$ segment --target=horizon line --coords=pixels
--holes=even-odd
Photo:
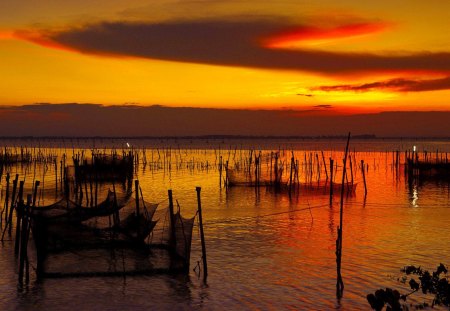
[[[0,136],[0,140],[15,139],[21,140],[34,139],[53,140],[76,139],[120,139],[141,140],[150,139],[148,140],[165,139],[169,140],[172,139],[198,139],[196,140],[207,139],[217,140],[220,139],[247,139],[251,140],[264,139],[301,139],[305,140],[324,139],[334,139],[338,140],[343,139],[347,139],[348,135],[219,135],[213,135],[187,135],[176,136],[172,135],[166,136],[151,136],[147,135],[139,136],[35,136],[31,135],[17,136]],[[352,135],[350,138],[360,140],[400,140],[404,139],[421,140],[431,140],[435,139],[442,140],[450,140],[450,136],[377,136],[373,134],[360,134],[356,135]]]

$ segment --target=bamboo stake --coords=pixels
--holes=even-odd
[[[21,235],[20,237],[21,232],[20,227],[21,229],[21,217],[23,206],[23,194],[24,182],[23,179],[20,183],[19,188],[18,203],[16,206],[16,233],[15,244],[15,248],[14,252],[16,256],[19,254],[20,240]]]
[[[366,182],[365,171],[365,167],[364,160],[361,160],[361,168],[363,177],[363,181],[364,185],[365,196],[367,196],[367,187]]]
[[[8,228],[8,232],[9,236],[11,236],[12,230],[12,217],[13,211],[15,204],[15,200],[17,188],[18,179],[19,175],[17,173],[16,176],[13,182],[13,190],[11,199],[11,203],[9,212],[7,224],[6,225]],[[5,228],[6,231],[6,226]],[[2,238],[3,240],[3,235]]]
[[[11,174],[7,173],[6,178],[6,188],[5,201],[4,205],[5,217],[5,223],[7,220],[8,213],[9,197],[9,193],[10,179],[10,175]]]
[[[170,188],[168,191],[169,203],[170,223],[170,230],[171,228],[170,234],[170,238],[169,245],[171,249],[171,251],[175,251],[176,243],[176,237],[175,219],[173,201],[172,191]]]
[[[207,278],[208,271],[207,267],[207,263],[206,250],[204,234],[203,227],[202,215],[201,198],[200,194],[201,192],[201,187],[196,187],[197,195],[198,206],[199,220],[200,232],[202,251],[202,256],[204,272],[203,277],[203,281],[206,282]]]
[[[338,228],[337,226],[338,237],[336,241],[336,251],[337,273],[337,284],[336,282],[337,297],[341,299],[343,292],[344,288],[344,284],[342,279],[341,270],[342,251],[343,235],[343,208],[344,202],[343,204],[344,192],[344,187],[346,171],[346,166],[350,136],[349,132],[348,136],[343,163],[343,171],[341,187],[340,208],[340,220]]]
[[[23,210],[23,218],[21,232],[20,254],[19,261],[19,273],[18,278],[19,286],[23,286],[23,280],[25,264],[27,253],[27,235],[26,233],[28,229],[28,212],[30,208],[32,199],[32,195],[28,195],[27,198],[27,202]]]
[[[139,180],[135,180],[135,197],[136,213],[136,217],[139,217],[140,213],[139,204]]]
[[[333,191],[333,176],[334,168],[333,170],[334,164],[334,163],[333,159],[330,158],[330,190],[330,195],[329,199],[330,205],[332,205]]]

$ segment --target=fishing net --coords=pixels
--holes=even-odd
[[[255,185],[256,179],[254,175],[247,170],[237,171],[238,170],[228,169],[226,171],[228,183],[228,185],[233,186],[250,186]]]
[[[182,217],[179,211],[174,214],[175,227],[174,232],[174,242],[171,240],[172,230],[170,222],[170,213],[169,208],[165,208],[157,211],[154,218],[157,219],[157,223],[148,242],[151,245],[161,245],[170,247],[171,246],[176,256],[181,258],[189,263],[193,227],[195,218],[195,216],[191,218],[186,218]]]
[[[151,233],[146,240],[146,244],[152,249],[157,248],[161,248],[169,251],[171,258],[170,266],[174,269],[181,269],[187,271],[189,267],[191,247],[193,227],[196,215],[191,218],[186,218],[182,216],[179,209],[173,216],[174,224],[174,228],[172,228],[170,217],[170,209],[167,207],[155,210],[153,219],[155,224]]]
[[[286,185],[288,181],[283,181],[282,178],[283,169],[281,168],[278,169],[278,174],[267,172],[269,171],[263,170],[259,170],[257,175],[254,167],[249,170],[247,169],[240,170],[228,169],[226,170],[228,185],[231,186],[254,186],[256,185],[261,186],[282,185]]]
[[[159,208],[159,204],[139,199],[139,214],[137,214],[136,201],[127,197],[118,198],[113,192],[108,192],[106,199],[94,207],[88,207],[82,206],[71,200],[63,199],[51,205],[34,208],[32,212],[32,230],[39,273],[48,276],[78,276],[150,273],[169,272],[185,270],[189,265],[191,243],[194,218],[183,218],[179,211],[173,215],[174,223],[174,230],[171,226],[169,208]]]

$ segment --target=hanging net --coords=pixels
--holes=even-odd
[[[172,229],[169,208],[160,208],[158,203],[149,202],[142,199],[139,200],[139,214],[137,214],[136,200],[125,197],[120,198],[113,192],[109,191],[105,199],[93,207],[82,206],[71,200],[63,199],[51,205],[36,207],[31,211],[31,218],[32,232],[37,259],[36,264],[37,272],[44,276],[53,277],[102,275],[147,274],[167,272],[188,271],[194,218],[187,219],[181,216],[179,211],[173,214],[174,227]]]

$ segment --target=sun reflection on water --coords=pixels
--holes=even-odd
[[[414,185],[413,188],[412,196],[412,200],[411,203],[413,207],[419,207],[418,203],[417,205],[418,198],[419,200],[417,185]]]

